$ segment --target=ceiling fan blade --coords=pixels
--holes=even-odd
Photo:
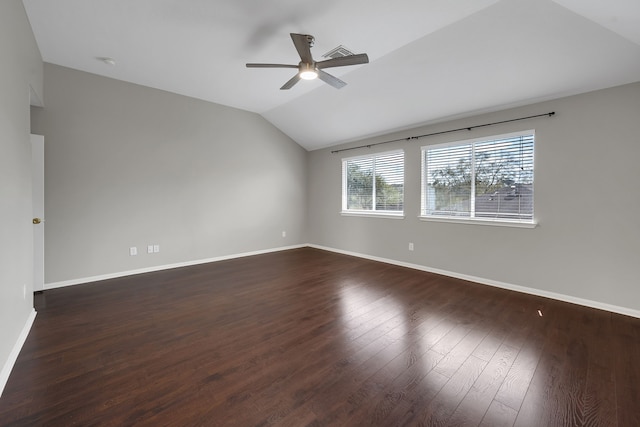
[[[322,61],[316,63],[316,67],[319,69],[334,67],[364,64],[369,62],[367,54],[356,54],[342,57],[334,58]]]
[[[337,89],[341,89],[342,87],[346,86],[347,83],[319,69],[316,71],[318,72],[318,76],[321,80]]]
[[[313,63],[313,60],[310,49],[309,38],[313,36],[303,34],[289,33],[297,50],[302,62],[309,64]]]
[[[298,65],[282,64],[277,64],[255,63],[247,63],[246,66],[248,68],[298,68]]]
[[[293,87],[300,79],[299,73],[295,75],[280,88],[280,90],[287,90]]]

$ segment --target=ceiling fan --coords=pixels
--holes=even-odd
[[[280,89],[287,90],[294,86],[300,79],[309,80],[319,78],[324,82],[338,89],[344,87],[347,83],[322,70],[326,68],[363,64],[370,62],[369,61],[367,54],[356,54],[333,58],[317,62],[313,60],[310,50],[314,42],[314,37],[310,35],[291,33],[291,37],[301,60],[298,65],[284,64],[247,63],[245,67],[252,68],[296,68],[299,70],[297,74],[283,85]]]

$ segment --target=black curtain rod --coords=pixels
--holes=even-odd
[[[331,151],[331,153],[336,153],[363,148],[370,148],[374,146],[396,142],[403,141],[416,140],[420,138],[456,132],[467,130],[467,131],[471,131],[472,129],[490,126],[512,122],[542,117],[546,116],[551,117],[555,115],[555,112],[550,112],[548,113],[535,115],[513,119],[466,127],[448,130],[426,134],[381,142],[341,149]]]

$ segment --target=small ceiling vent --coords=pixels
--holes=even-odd
[[[332,59],[337,58],[354,55],[354,53],[352,52],[344,46],[342,45],[341,45],[331,50],[322,56],[325,58],[330,58]]]

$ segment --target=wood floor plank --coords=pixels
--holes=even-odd
[[[460,403],[464,398],[486,366],[488,362],[470,355],[455,374],[450,378],[437,395],[422,412],[418,419],[422,425],[446,425],[447,421],[455,411]]]
[[[507,406],[519,413],[521,406],[530,386],[531,381],[535,374],[541,357],[549,328],[553,323],[553,312],[546,312],[545,316],[540,317],[534,314],[534,307],[538,306],[535,299],[530,306],[523,307],[519,312],[528,319],[525,323],[508,335],[504,342],[513,347],[520,349],[508,373],[496,395],[495,400],[499,403]]]
[[[428,407],[438,395],[450,379],[434,370],[431,370],[428,374],[423,377],[413,390],[411,394],[410,398],[401,400],[397,408],[394,409],[388,419],[392,420],[387,425],[410,426],[418,425],[420,417],[424,417],[424,408]]]
[[[503,382],[513,363],[518,352],[516,348],[503,344],[494,355],[480,375],[474,383],[452,416],[448,423],[452,425],[477,425],[478,421],[485,419],[485,414],[489,409],[493,402],[496,394]]]
[[[393,420],[395,417],[391,416],[394,412],[401,413],[406,413],[409,407],[416,397],[416,389],[420,383],[433,369],[442,358],[442,355],[429,349],[426,353],[420,355],[416,358],[410,359],[410,364],[390,383],[380,390],[377,396],[372,396],[369,400],[368,405],[364,406],[360,411],[352,415],[350,419],[351,424],[356,424],[362,420],[370,420],[372,425],[387,425],[389,419]],[[396,360],[405,366],[407,359],[401,355]]]
[[[499,402],[495,399],[491,404],[484,416],[480,425],[480,427],[509,427],[513,426],[517,418],[518,412],[512,408]]]
[[[640,385],[640,363],[640,324],[637,319],[612,313],[612,325],[613,349],[615,362],[616,401],[618,426],[640,425]]]
[[[533,419],[546,425],[588,425],[601,418],[603,414],[594,414],[593,410],[598,408],[588,399],[587,382],[589,370],[589,360],[596,358],[589,353],[603,351],[590,344],[591,336],[599,331],[590,320],[599,315],[598,311],[581,307],[574,307],[570,310],[563,309],[564,303],[557,303],[557,320],[548,335],[539,365],[518,415],[515,425],[529,425]],[[597,405],[605,409],[608,404],[605,399]],[[599,386],[606,385],[603,381]],[[606,423],[611,424],[610,418]]]
[[[584,339],[588,361],[583,407],[583,414],[584,420],[583,425],[592,427],[616,424],[616,415],[615,398],[616,394],[615,383],[615,371],[610,368],[614,365],[614,353],[610,351],[602,351],[602,349],[611,349],[612,338],[611,323],[611,313],[595,310],[584,310],[580,319],[584,326],[575,331]]]
[[[623,316],[429,273],[310,248],[302,248],[55,289],[38,294],[38,315],[0,399],[0,426],[204,425],[209,426],[319,426],[369,425],[382,426],[449,425],[482,426],[538,425],[640,426],[640,319]]]

